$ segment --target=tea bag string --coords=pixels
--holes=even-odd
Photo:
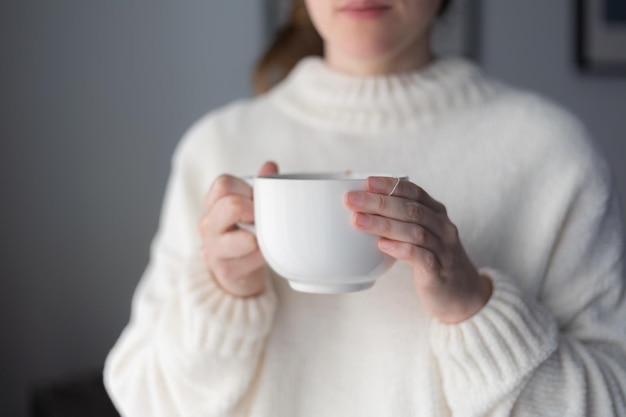
[[[394,186],[390,192],[389,192],[388,196],[392,196],[393,194],[396,190],[401,180],[400,177],[397,177],[396,180],[396,182]]]

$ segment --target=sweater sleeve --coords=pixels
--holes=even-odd
[[[626,416],[626,303],[622,214],[607,171],[585,170],[566,210],[549,254],[538,295],[531,295],[518,284],[520,277],[508,276],[506,272],[487,268],[481,270],[493,279],[494,289],[491,299],[479,313],[458,325],[446,325],[432,320],[431,344],[442,378],[445,395],[452,416],[592,416],[597,417]]]
[[[237,409],[245,406],[245,396],[252,388],[259,368],[265,341],[271,327],[276,304],[276,296],[268,276],[266,291],[258,297],[245,299],[233,297],[221,290],[207,271],[200,257],[200,241],[197,230],[206,185],[199,178],[205,174],[197,162],[199,152],[195,143],[200,135],[197,129],[182,141],[175,154],[158,231],[152,245],[150,262],[134,294],[130,321],[106,359],[104,375],[105,387],[122,416],[221,416],[238,415]],[[203,162],[209,157],[202,156]]]

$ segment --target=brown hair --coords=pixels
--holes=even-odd
[[[322,39],[314,27],[308,14],[304,0],[292,0],[292,7],[288,20],[276,33],[269,47],[260,58],[253,71],[252,84],[254,90],[258,95],[266,92],[279,82],[285,78],[301,59],[307,56],[323,56],[323,43]],[[440,17],[448,8],[452,0],[442,0],[439,12]]]
[[[307,12],[304,0],[292,0],[293,5],[287,22],[276,33],[269,47],[261,57],[255,68],[252,81],[254,90],[257,94],[264,93],[287,76],[299,61],[306,56],[323,56],[323,42],[313,25]]]

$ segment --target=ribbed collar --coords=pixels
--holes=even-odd
[[[415,131],[446,113],[478,105],[496,93],[497,85],[484,77],[478,67],[466,59],[457,57],[436,60],[419,71],[378,76],[352,76],[332,70],[320,57],[307,57],[300,62],[287,78],[270,92],[269,99],[282,110],[299,121],[318,127],[346,133],[363,134],[397,133]]]

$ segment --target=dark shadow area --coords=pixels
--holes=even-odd
[[[30,398],[30,416],[35,417],[120,417],[107,394],[103,385],[101,372],[93,372],[93,373],[80,376],[72,379],[39,385],[33,389]]]

